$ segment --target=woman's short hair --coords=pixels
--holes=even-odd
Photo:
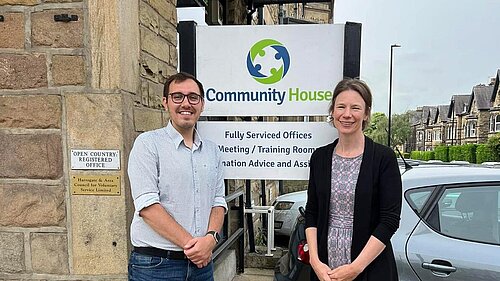
[[[367,84],[363,81],[357,78],[345,78],[339,82],[336,86],[334,90],[332,98],[329,109],[329,114],[331,115],[333,111],[335,105],[335,101],[338,95],[342,92],[348,90],[352,90],[360,94],[365,103],[365,113],[368,117],[366,121],[365,119],[362,124],[362,128],[363,130],[367,127],[370,122],[371,111],[372,103],[372,96],[371,91]]]

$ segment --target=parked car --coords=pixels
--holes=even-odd
[[[274,222],[275,234],[279,235],[283,235],[290,236],[292,232],[295,227],[296,222],[299,215],[299,207],[304,207],[307,200],[307,191],[300,191],[282,195],[277,197],[273,204],[275,208],[275,215]]]
[[[399,280],[404,281],[425,281],[444,280],[456,281],[468,280],[481,281],[500,280],[500,169],[491,167],[444,165],[421,165],[403,171],[402,178],[404,194],[400,227],[391,240],[398,270]],[[290,260],[282,259],[276,267],[275,281],[294,280],[309,281],[308,275],[299,279],[292,279],[296,276],[302,276],[301,271],[311,271],[307,262],[292,259],[293,255],[290,255]],[[306,242],[295,238],[295,233],[290,240],[289,252]],[[304,228],[303,223],[298,223],[296,228]],[[307,249],[307,245],[302,245],[301,249]]]

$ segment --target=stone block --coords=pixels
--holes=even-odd
[[[134,108],[134,120],[135,130],[138,132],[143,132],[152,130],[157,129],[162,127],[162,110],[157,110],[146,108]]]
[[[75,2],[83,2],[83,0],[44,0],[44,3],[60,3]]]
[[[170,65],[174,65],[174,66],[178,64],[178,56],[176,47],[173,45],[171,45],[169,46],[170,50]]]
[[[24,251],[24,234],[22,233],[0,232],[0,273],[18,273],[25,272]]]
[[[140,71],[141,77],[143,77],[153,81],[158,81],[159,65],[160,61],[144,52],[141,52],[140,59]]]
[[[66,234],[44,233],[35,233],[31,235],[31,256],[33,272],[35,273],[58,274],[69,274],[68,255],[68,243]]]
[[[21,227],[63,226],[65,221],[64,188],[61,186],[53,186],[29,184],[0,184],[0,226]]]
[[[172,45],[177,45],[177,34],[176,27],[171,23],[168,21],[161,19],[160,18],[159,25],[159,34],[164,38]]]
[[[163,84],[148,81],[149,86],[148,87],[148,97],[149,101],[148,103],[150,108],[161,109],[163,108],[162,104],[163,90]]]
[[[54,85],[58,86],[65,85],[81,85],[85,84],[85,73],[84,56],[58,55],[54,55],[52,59],[52,63],[51,67],[53,80]]]
[[[149,0],[149,3],[151,6],[153,8],[163,17],[167,19],[171,18],[172,11],[176,11],[176,7],[171,2],[164,0]]]
[[[139,13],[139,20],[142,25],[147,28],[156,33],[160,32],[159,31],[159,21],[158,14],[148,5],[144,2],[140,0]]]
[[[122,116],[123,110],[121,94],[67,94],[65,100],[66,104],[68,143],[68,149],[120,149],[122,146]]]
[[[0,25],[0,48],[6,48],[23,49],[24,47],[25,36],[24,27],[24,15],[21,13],[1,13],[4,17],[4,21]]]
[[[0,0],[0,6],[5,5],[21,5],[32,6],[38,4],[39,4],[40,0]]]
[[[169,48],[164,47],[168,45],[167,41],[153,32],[141,26],[140,30],[141,46],[141,50],[145,51],[155,57],[165,62],[170,62]]]
[[[141,93],[140,91],[141,99],[141,104],[147,106],[149,105],[149,96],[148,98],[149,92],[149,80],[142,78],[141,79]]]
[[[84,19],[82,10],[74,9],[67,10],[65,9],[58,9],[56,10],[45,10],[32,13],[31,19],[32,25],[32,39],[31,39],[33,46],[44,46],[56,48],[83,48],[83,25]],[[78,15],[78,21],[64,22],[58,22],[54,21],[54,16],[59,14]]]
[[[47,72],[46,59],[45,55],[39,54],[22,55],[12,54],[0,54],[0,89],[22,89],[47,87]]]
[[[116,274],[127,275],[128,243],[128,239],[127,230],[129,226],[125,217],[126,212],[125,207],[125,200],[124,196],[72,196],[71,204],[72,212],[72,225],[73,229],[72,238],[72,243],[73,273],[79,275],[100,275],[107,274],[112,275]]]
[[[0,96],[0,128],[17,128],[36,129],[61,128],[61,99],[59,96],[51,95],[42,95],[38,96],[32,95],[25,95],[21,96]]]
[[[5,159],[8,161],[0,161],[0,178],[26,178],[49,179],[58,179],[62,177],[62,167],[63,163],[62,154],[62,144],[61,135],[57,134],[26,135],[22,134],[16,135],[0,133],[0,159]]]

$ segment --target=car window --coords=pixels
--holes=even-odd
[[[434,187],[426,187],[428,188],[423,188],[415,189],[407,191],[405,195],[406,199],[413,210],[414,210],[419,216],[425,204],[429,198],[431,194],[434,189]]]
[[[455,188],[447,188],[440,197],[426,221],[436,230],[448,236],[461,239],[485,243],[496,244],[500,244],[500,234],[499,230],[500,220],[500,185],[494,185],[490,186],[479,186]]]

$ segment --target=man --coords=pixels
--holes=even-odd
[[[185,280],[200,281],[213,280],[213,265],[211,259],[211,253],[217,243],[227,207],[224,196],[224,186],[222,166],[219,150],[215,144],[200,137],[194,127],[204,107],[204,93],[202,84],[193,76],[185,73],[179,73],[170,77],[165,83],[162,104],[170,115],[170,121],[166,127],[141,134],[136,140],[129,156],[128,173],[135,207],[135,211],[131,226],[131,241],[134,248],[129,261],[129,280],[163,280],[167,281]]]

